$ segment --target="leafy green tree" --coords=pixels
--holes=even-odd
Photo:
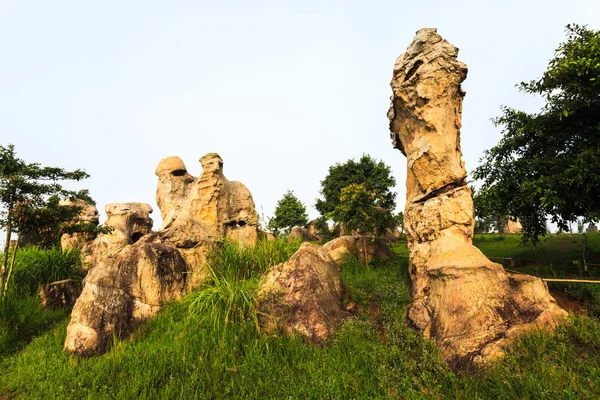
[[[297,226],[305,226],[308,222],[308,218],[305,205],[292,193],[294,192],[288,190],[278,202],[274,213],[274,217],[269,221],[268,226],[271,231],[276,234],[281,230],[285,233],[289,233],[292,227]]]
[[[334,220],[343,222],[348,230],[357,230],[362,233],[370,233],[377,236],[385,233],[387,229],[395,225],[395,221],[393,215],[386,207],[386,198],[377,190],[369,190],[362,184],[352,183],[341,190],[340,200],[332,212],[327,213],[326,217]]]
[[[396,183],[389,166],[381,161],[377,161],[368,155],[363,155],[358,162],[352,159],[343,164],[337,163],[329,168],[329,173],[321,183],[321,191],[322,199],[317,199],[315,206],[322,216],[333,219],[335,222],[343,224],[351,230],[354,225],[359,229],[373,233],[376,231],[381,232],[382,224],[384,220],[389,222],[388,227],[395,225],[390,222],[395,205],[396,193],[390,190]],[[362,213],[364,215],[368,214],[372,217],[360,224],[366,229],[358,227],[359,221],[355,218]],[[350,202],[361,207],[353,212],[345,202]]]
[[[569,222],[581,217],[586,221],[597,221],[600,217],[600,113],[600,32],[576,25],[567,25],[567,41],[559,45],[554,57],[540,79],[518,85],[520,90],[530,95],[543,95],[546,104],[540,112],[531,114],[507,107],[503,107],[503,114],[495,120],[495,124],[503,126],[503,136],[500,143],[486,152],[481,164],[474,172],[473,177],[484,181],[480,191],[490,207],[502,214],[518,217],[523,227],[524,240],[538,241],[538,236],[545,234],[548,216],[562,230],[568,230]]]
[[[6,277],[11,234],[15,232],[19,233],[33,226],[36,218],[27,225],[23,219],[16,219],[34,211],[32,210],[45,208],[48,197],[54,195],[61,195],[66,197],[75,196],[75,192],[65,190],[59,182],[65,180],[80,180],[90,176],[82,170],[69,171],[56,167],[44,167],[37,163],[29,163],[17,157],[13,145],[7,146],[0,146],[0,202],[4,209],[0,213],[0,227],[6,230],[6,239],[0,273],[0,288],[2,288]]]

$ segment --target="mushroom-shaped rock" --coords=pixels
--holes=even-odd
[[[506,274],[501,265],[491,262],[472,244],[474,221],[472,194],[466,183],[466,174],[460,147],[460,134],[463,91],[460,86],[467,74],[467,65],[457,60],[458,49],[446,41],[433,29],[426,28],[419,31],[405,53],[396,60],[391,84],[393,95],[388,114],[393,145],[407,157],[407,197],[404,220],[410,255],[410,267],[413,301],[407,308],[407,321],[427,336],[435,339],[444,358],[454,367],[483,363],[502,354],[502,346],[523,331],[534,328],[550,328],[566,314],[550,295],[544,282],[537,278]]]
[[[342,308],[343,287],[338,270],[333,260],[325,250],[320,246],[308,243],[303,243],[299,250],[287,261],[272,267],[261,279],[260,288],[258,294],[258,308],[261,314],[261,323],[265,331],[269,332],[279,330],[291,335],[297,333],[314,342],[324,340],[333,334],[346,315]]]

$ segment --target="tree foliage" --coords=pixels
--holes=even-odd
[[[49,225],[55,216],[42,211],[48,204],[48,197],[59,195],[66,197],[78,196],[77,192],[65,190],[59,182],[65,180],[80,180],[90,176],[82,170],[69,171],[56,167],[46,167],[36,163],[29,163],[17,157],[13,144],[6,146],[0,146],[0,202],[3,208],[0,214],[0,228],[6,229],[6,239],[3,256],[2,265],[0,269],[0,289],[5,278],[11,235],[13,231],[21,234],[27,231],[36,229],[44,224]],[[85,192],[79,194],[83,196]]]
[[[386,198],[377,190],[369,190],[362,184],[353,183],[341,189],[340,200],[332,212],[326,214],[327,217],[339,222],[343,222],[348,230],[352,231],[357,230],[363,233],[370,233],[374,235],[384,235],[387,229],[395,225],[396,221],[389,209],[386,208]]]
[[[587,221],[597,221],[600,217],[600,113],[600,32],[576,25],[567,25],[567,40],[559,46],[540,79],[520,84],[519,89],[527,94],[544,96],[545,104],[540,112],[531,114],[508,107],[502,109],[502,115],[495,120],[495,124],[503,126],[503,137],[497,145],[486,152],[481,164],[474,172],[474,178],[484,181],[480,191],[488,206],[501,214],[519,218],[523,226],[525,240],[538,240],[538,236],[545,234],[548,217],[562,229],[568,230],[569,222],[581,217]]]
[[[305,226],[308,222],[308,218],[305,205],[294,195],[293,191],[288,190],[278,202],[274,213],[274,217],[268,222],[268,227],[272,232],[277,233],[281,231],[288,234],[292,227],[297,226]]]
[[[351,230],[350,225],[360,225],[371,228],[366,230],[373,233],[374,229],[380,232],[384,221],[391,226],[392,211],[394,210],[396,193],[391,190],[396,183],[394,178],[391,174],[391,168],[381,161],[377,161],[368,155],[363,155],[358,162],[352,159],[343,164],[337,163],[329,168],[329,173],[321,183],[321,188],[320,192],[323,198],[317,200],[315,206],[322,216],[332,219],[336,222],[346,224]],[[360,223],[356,218],[361,214],[364,216],[369,215],[369,219]],[[361,209],[352,210],[348,202],[354,204]]]

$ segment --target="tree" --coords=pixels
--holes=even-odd
[[[393,220],[392,211],[395,207],[395,192],[390,190],[396,183],[389,166],[372,158],[368,155],[363,155],[359,161],[349,160],[344,164],[337,163],[329,168],[329,173],[321,183],[321,191],[322,199],[317,199],[315,206],[320,213],[326,218],[331,218],[336,222],[344,224],[350,229],[354,229],[353,227],[373,233],[383,233],[383,224],[387,224],[386,228],[393,226]],[[359,221],[361,215],[365,217],[364,221]]]
[[[11,235],[14,231],[19,233],[35,224],[31,220],[28,225],[23,218],[27,219],[26,215],[30,216],[35,209],[42,209],[46,204],[48,197],[53,195],[76,196],[75,192],[65,190],[58,182],[64,180],[80,180],[90,176],[80,169],[70,172],[58,167],[44,167],[37,163],[28,163],[17,157],[13,145],[7,146],[0,146],[0,202],[4,209],[0,214],[0,227],[6,229],[6,239],[0,273],[0,288],[2,288],[5,279]],[[13,255],[17,251],[16,246]]]
[[[352,183],[341,190],[339,202],[332,212],[326,214],[326,217],[345,224],[346,228],[352,231],[357,230],[363,233],[370,233],[376,236],[384,234],[388,228],[395,226],[396,221],[393,215],[386,207],[386,198],[377,190],[369,190],[362,184]]]
[[[308,218],[305,205],[292,193],[294,192],[288,190],[278,202],[274,213],[274,217],[269,221],[268,226],[272,232],[277,233],[281,230],[288,234],[293,226],[305,226],[308,222]]]
[[[474,172],[473,177],[484,181],[480,191],[490,206],[502,214],[519,218],[523,227],[524,240],[538,241],[538,236],[545,234],[548,216],[562,230],[568,230],[570,222],[582,217],[586,222],[600,219],[600,113],[600,32],[576,25],[566,25],[567,40],[560,44],[542,77],[519,85],[520,90],[528,94],[545,96],[545,105],[540,112],[531,114],[504,106],[502,116],[495,119],[495,124],[503,126],[503,136],[498,145],[486,151],[482,163]]]

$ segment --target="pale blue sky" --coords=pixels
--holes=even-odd
[[[155,204],[156,177],[152,171],[162,157],[180,155],[193,175],[200,173],[198,159],[207,152],[218,152],[224,160],[226,177],[243,182],[251,190],[258,209],[270,217],[278,199],[290,188],[307,206],[311,218],[318,216],[313,204],[329,166],[367,153],[391,166],[397,180],[399,211],[404,205],[405,158],[391,146],[386,115],[389,104],[391,71],[396,57],[406,49],[418,28],[433,27],[460,50],[459,58],[469,66],[463,114],[462,146],[468,170],[473,170],[484,150],[498,142],[501,133],[489,120],[499,114],[500,104],[534,111],[541,101],[525,97],[514,85],[540,76],[558,44],[565,39],[564,26],[571,21],[600,30],[600,0],[544,1],[294,1],[60,1],[0,0],[0,144],[14,143],[21,159],[72,169],[84,168],[92,178],[72,187],[89,188],[102,213],[106,203],[138,201],[153,205],[155,225],[160,226],[160,213]]]

